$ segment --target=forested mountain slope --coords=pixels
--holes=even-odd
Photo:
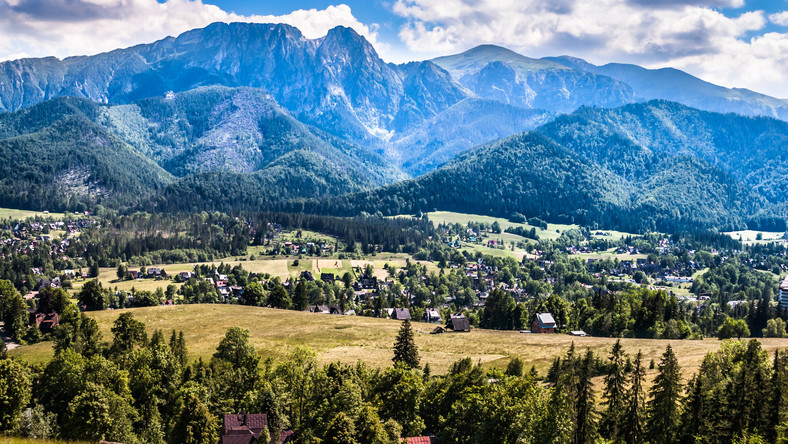
[[[415,179],[367,192],[305,204],[303,210],[350,214],[363,211],[387,214],[412,213],[441,209],[507,216],[516,213],[559,221],[635,230],[654,229],[672,230],[690,226],[725,228],[743,227],[747,225],[785,229],[787,195],[784,190],[784,181],[764,179],[761,175],[774,174],[785,166],[785,138],[788,133],[788,124],[770,118],[753,118],[704,112],[670,102],[656,101],[629,105],[611,110],[584,108],[570,115],[562,116],[530,133],[514,136],[463,154],[436,171]],[[299,210],[300,203],[293,202],[292,207]]]
[[[60,99],[14,113],[0,114],[0,205],[15,208],[62,209],[85,209],[84,204],[101,204],[119,206],[134,205],[149,199],[174,180],[170,174],[112,133],[94,122],[98,111],[93,103]]]

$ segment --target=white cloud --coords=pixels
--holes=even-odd
[[[651,67],[675,66],[707,80],[727,86],[743,87],[788,98],[788,83],[783,73],[788,71],[788,34],[772,33],[750,38],[751,33],[761,30],[768,24],[763,11],[740,12],[733,16],[727,16],[715,8],[740,7],[745,3],[741,0],[703,0],[690,4],[679,0],[398,0],[392,7],[395,13],[406,19],[398,35],[411,51],[429,54],[461,51],[479,44],[488,43],[503,45],[532,57],[567,54],[585,58],[593,63],[622,62],[635,63]],[[769,16],[770,21],[788,19],[788,12]]]
[[[788,11],[783,11],[783,12],[772,14],[769,16],[769,20],[773,23],[783,26],[788,26]]]
[[[262,15],[244,16],[227,12],[214,5],[206,4],[199,0],[168,0],[162,4],[156,0],[0,0],[0,60],[10,60],[25,57],[88,55],[156,40],[169,36],[174,36],[191,29],[203,27],[213,22],[230,22],[285,23],[299,28],[307,38],[316,38],[324,36],[330,28],[341,25],[352,28],[368,40],[380,50],[386,50],[386,46],[379,42],[376,25],[365,25],[354,17],[350,7],[343,4],[329,6],[324,9],[297,10],[282,16]]]

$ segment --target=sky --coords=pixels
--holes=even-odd
[[[29,57],[89,55],[172,36],[219,21],[232,22],[286,23],[298,27],[307,38],[319,38],[336,25],[350,26],[370,41],[384,60],[396,63],[458,53],[483,43],[507,47],[529,57],[568,55],[585,59],[593,64],[632,63],[650,68],[675,67],[722,86],[746,88],[788,100],[788,0],[527,0],[347,0],[341,1],[287,0],[0,0],[0,61]]]

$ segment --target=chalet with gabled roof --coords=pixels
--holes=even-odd
[[[394,308],[392,314],[391,313],[392,319],[402,320],[406,320],[405,319],[411,320],[411,314],[408,308]]]
[[[426,308],[423,318],[424,322],[431,323],[442,323],[442,317],[439,310],[436,308]]]
[[[262,433],[268,426],[267,414],[225,414],[221,440],[221,444],[263,444],[259,440]]]
[[[551,313],[539,313],[535,316],[531,326],[531,333],[555,333],[557,326],[555,321]]]
[[[448,328],[455,332],[471,332],[471,326],[469,321],[464,315],[460,314],[455,314],[450,316],[450,318],[447,323],[447,328]]]

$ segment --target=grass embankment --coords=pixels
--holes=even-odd
[[[263,356],[281,359],[301,344],[316,351],[321,362],[341,361],[348,363],[363,361],[375,367],[384,367],[391,364],[392,346],[400,325],[399,321],[362,317],[326,315],[235,305],[185,305],[169,307],[153,307],[130,309],[136,318],[146,323],[149,335],[156,329],[164,330],[166,335],[173,329],[184,330],[190,359],[209,359],[228,328],[239,325],[250,330],[253,343]],[[435,373],[444,373],[451,363],[468,356],[486,366],[505,367],[512,357],[521,357],[529,368],[533,364],[543,376],[555,357],[564,355],[573,341],[581,353],[587,346],[604,358],[615,342],[614,338],[579,337],[557,334],[550,335],[524,334],[512,331],[499,331],[476,329],[469,333],[428,334],[436,325],[423,323],[414,323],[415,337],[424,364],[428,362]],[[626,352],[634,356],[640,348],[644,354],[646,365],[653,358],[657,363],[667,344],[672,344],[687,378],[697,370],[705,353],[719,349],[720,341],[712,338],[700,341],[678,340],[621,339]],[[52,356],[51,342],[21,347],[10,352],[11,356],[35,362],[43,362]],[[122,309],[89,313],[99,324],[105,339],[111,338],[110,327]],[[788,339],[761,339],[764,348],[771,353],[774,349],[788,347]]]

